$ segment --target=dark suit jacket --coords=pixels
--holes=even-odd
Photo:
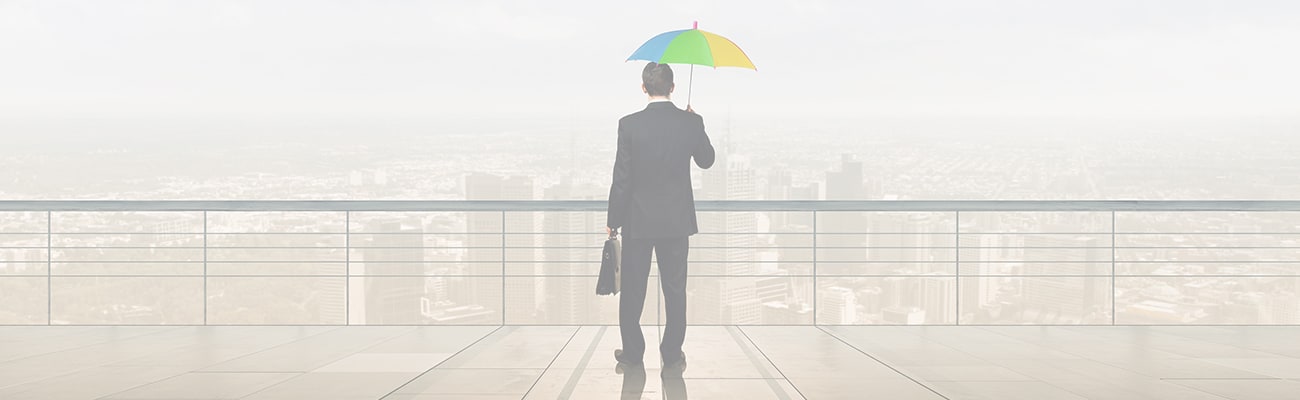
[[[705,131],[701,116],[677,108],[670,102],[652,102],[643,110],[623,117],[619,122],[617,151],[608,205],[607,226],[616,229],[621,228],[625,238],[689,236],[698,232],[690,172],[691,158],[699,167],[707,169],[715,162],[715,151]]]

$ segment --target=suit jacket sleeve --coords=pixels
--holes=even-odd
[[[630,151],[622,122],[620,121],[618,132],[617,149],[613,172],[613,178],[608,201],[607,212],[607,227],[617,230],[626,222],[630,197],[631,180],[630,159]]]
[[[693,116],[698,119],[698,140],[693,156],[695,162],[700,168],[707,169],[711,167],[715,161],[715,150],[704,128],[702,117],[698,115]]]

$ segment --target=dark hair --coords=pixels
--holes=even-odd
[[[648,94],[652,96],[668,96],[674,86],[673,81],[673,73],[670,67],[666,64],[649,62],[643,70],[642,76],[643,84]]]

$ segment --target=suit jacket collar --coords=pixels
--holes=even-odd
[[[647,103],[646,109],[672,108],[676,108],[675,104],[670,101],[658,101],[654,102]]]

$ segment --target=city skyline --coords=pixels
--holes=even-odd
[[[954,213],[912,212],[822,212],[817,216],[796,212],[700,212],[701,232],[692,239],[689,321],[694,324],[1144,324],[1292,323],[1298,321],[1296,284],[1283,249],[1296,245],[1295,235],[1287,234],[1300,226],[1296,213],[1222,215],[1196,212],[1186,219],[1159,213],[1053,213],[965,213],[958,236]],[[60,297],[92,290],[76,297],[97,300],[104,306],[69,314],[75,305],[51,303],[51,323],[237,323],[468,324],[495,323],[596,324],[616,321],[612,298],[594,297],[594,257],[601,234],[586,225],[603,225],[601,212],[489,212],[481,213],[350,213],[350,221],[340,221],[338,213],[217,213],[205,219],[193,213],[58,213],[50,255],[49,283]],[[699,199],[812,198],[819,187],[833,200],[879,197],[862,160],[843,153],[820,182],[796,182],[781,174],[767,174],[779,186],[760,188],[751,157],[733,153],[727,136],[719,138],[719,166],[699,173],[696,191]],[[469,200],[604,199],[605,186],[575,180],[539,188],[538,177],[475,172],[463,176]],[[14,294],[38,291],[42,282],[45,253],[40,236],[10,232],[0,264],[2,280]],[[41,215],[9,212],[5,232],[39,231]],[[353,172],[347,182],[358,187],[384,187],[390,180],[387,171]],[[1224,237],[1157,235],[1143,232],[1221,232],[1236,232]],[[658,301],[648,302],[643,320],[650,324],[662,317]],[[199,229],[217,235],[197,260]],[[31,321],[38,316],[19,313],[4,317],[10,322]],[[85,234],[121,229],[139,233],[127,235]],[[206,313],[195,314],[203,292],[207,297]],[[811,252],[807,241],[815,230],[820,240]],[[187,302],[153,303],[169,297],[188,298]],[[198,279],[197,266],[216,276]],[[120,291],[134,294],[111,302]],[[249,307],[274,307],[251,313]],[[345,241],[351,252],[337,250]]]

